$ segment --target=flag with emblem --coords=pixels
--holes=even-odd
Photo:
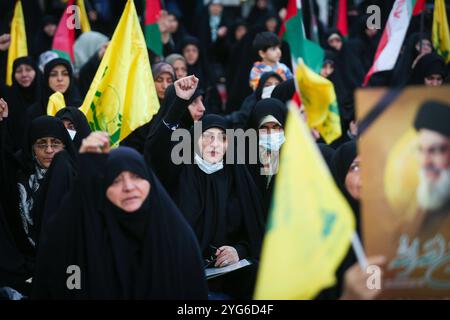
[[[159,109],[159,103],[152,75],[145,39],[141,28],[133,1],[128,0],[118,25],[114,33],[84,101],[80,108],[84,112],[93,131],[105,131],[109,133],[111,145],[116,146],[135,129],[149,122]]]

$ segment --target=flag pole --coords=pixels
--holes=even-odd
[[[367,258],[364,251],[362,244],[357,232],[355,231],[353,235],[352,236],[352,246],[360,266],[363,271],[366,271],[368,266]]]

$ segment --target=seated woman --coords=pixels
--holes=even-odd
[[[177,96],[169,111],[153,134],[148,137],[145,153],[147,158],[154,166],[155,170],[165,184],[197,236],[205,260],[214,260],[211,266],[222,267],[235,263],[242,259],[252,259],[255,263],[251,266],[227,274],[219,278],[220,283],[214,288],[210,281],[210,289],[217,290],[237,298],[251,298],[256,274],[256,263],[258,259],[264,230],[262,201],[259,193],[245,165],[229,163],[225,157],[228,150],[228,139],[225,133],[226,121],[222,116],[208,114],[196,123],[202,128],[200,135],[184,130],[190,143],[172,144],[171,135],[188,109],[189,100],[196,90],[199,81],[194,75],[177,80],[174,84]],[[186,156],[185,161],[178,165],[174,164],[176,159],[172,158],[175,148],[185,145],[188,150],[183,150],[183,157]]]
[[[33,280],[33,298],[80,299],[206,299],[206,286],[199,249],[195,236],[166,192],[138,152],[128,147],[121,147],[109,152],[109,136],[103,132],[94,132],[84,140],[80,149],[79,164],[79,174],[74,186],[65,198],[57,215],[47,226],[45,239],[41,243],[38,253],[36,274]],[[68,286],[68,266],[76,266],[80,272],[80,283],[74,282],[72,287]]]
[[[6,230],[2,235],[4,239],[0,239],[0,247],[4,248],[6,240],[15,248],[16,256],[21,258],[12,263],[4,254],[8,255],[8,250],[0,250],[0,286],[11,283],[13,287],[19,288],[23,294],[28,295],[26,280],[31,276],[34,266],[36,235],[36,226],[33,211],[37,201],[37,195],[44,180],[48,169],[57,153],[65,149],[70,157],[75,157],[75,152],[69,134],[59,119],[47,116],[38,117],[31,122],[24,148],[16,154],[12,153],[8,145],[9,140],[6,134],[6,123],[8,119],[3,118],[4,112],[0,122],[0,205],[3,209],[4,216],[0,217],[2,228]],[[7,104],[1,99],[0,104],[0,114],[7,109]]]
[[[279,99],[268,98],[259,101],[254,108],[249,120],[250,128],[258,131],[258,154],[257,163],[253,165],[249,165],[249,170],[260,192],[263,196],[265,207],[265,217],[267,217],[274,188],[276,175],[278,171],[280,151],[285,140],[284,133],[284,129],[287,113],[287,108]]]

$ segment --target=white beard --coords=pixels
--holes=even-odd
[[[421,208],[427,211],[435,211],[443,208],[450,200],[450,169],[442,170],[439,179],[435,182],[430,182],[425,175],[425,172],[422,168],[420,171],[420,181],[419,186],[417,190],[417,202]]]

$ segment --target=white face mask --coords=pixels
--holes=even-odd
[[[279,151],[282,145],[285,141],[285,139],[284,132],[275,132],[277,133],[265,134],[260,134],[259,137],[259,145],[268,151]]]
[[[203,159],[196,153],[195,154],[195,162],[202,171],[207,174],[211,174],[223,169],[223,160],[214,164],[212,164]]]
[[[74,140],[74,138],[76,134],[76,130],[67,129],[68,132],[71,138],[71,140]]]
[[[262,92],[261,99],[263,99],[270,98],[273,91],[275,87],[275,85],[271,85],[273,86],[264,87]]]

